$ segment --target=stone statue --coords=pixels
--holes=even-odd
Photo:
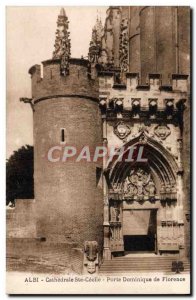
[[[92,274],[96,272],[98,272],[98,243],[95,241],[85,241],[84,246],[84,261],[83,265],[84,267],[83,272],[84,274],[88,273]]]
[[[120,221],[120,210],[117,204],[114,204],[114,205],[110,207],[111,221],[112,222],[116,222]]]

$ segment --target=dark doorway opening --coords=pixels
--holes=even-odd
[[[145,251],[154,252],[155,250],[155,238],[154,234],[149,234],[151,235],[135,235],[137,236],[130,235],[132,236],[126,235],[124,237],[124,250],[127,251],[131,251],[135,252],[140,251]]]
[[[141,252],[139,251],[146,252],[157,252],[156,241],[157,219],[157,209],[143,209],[145,210],[139,209],[141,210],[130,210],[124,211],[123,219],[124,247],[124,252]]]

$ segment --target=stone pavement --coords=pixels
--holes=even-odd
[[[77,265],[78,263],[78,270],[80,270],[81,261],[77,261],[77,257],[74,257],[72,249],[74,245],[65,243],[58,243],[36,240],[38,239],[20,239],[17,238],[13,239],[7,239],[7,260],[6,258],[7,271],[15,271],[24,272],[56,274],[77,274]],[[72,253],[73,259],[70,261],[70,257]],[[73,268],[73,261],[75,266]]]

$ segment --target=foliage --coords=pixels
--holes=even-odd
[[[34,198],[34,188],[33,175],[34,171],[33,154],[33,146],[25,145],[13,153],[7,161],[6,164],[6,205],[11,201],[12,203],[16,199],[30,199]]]

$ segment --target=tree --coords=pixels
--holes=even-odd
[[[30,199],[34,198],[34,186],[33,175],[34,171],[33,154],[33,146],[25,145],[13,153],[7,161],[6,164],[6,206],[10,201],[13,203],[15,199]]]

